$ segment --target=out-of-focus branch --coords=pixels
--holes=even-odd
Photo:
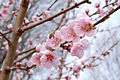
[[[27,58],[32,55],[32,54],[36,52],[34,49],[33,51],[19,59],[15,61],[14,60],[14,64],[17,62],[19,62],[26,58]]]
[[[29,49],[20,53],[18,53],[18,56],[31,51],[36,49],[34,48],[36,47]]]
[[[13,68],[8,67],[7,69],[12,70],[20,69],[21,70],[27,71],[32,68],[36,67],[36,65],[33,65],[29,67],[11,67]]]

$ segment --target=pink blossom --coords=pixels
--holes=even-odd
[[[91,69],[92,67],[93,69],[93,64],[91,63],[90,63],[86,66]]]
[[[29,67],[30,67],[36,64],[34,64],[34,63],[30,61],[26,61],[26,65]]]
[[[85,39],[84,40],[77,42],[79,43],[74,43],[72,49],[71,47],[71,51],[70,51],[72,56],[77,56],[78,58],[82,58],[84,54],[84,50],[87,49],[89,45],[89,41]]]
[[[8,4],[4,3],[3,4],[4,8],[8,8],[10,6]]]
[[[18,41],[20,43],[22,40],[21,36]]]
[[[12,14],[15,15],[17,13],[14,11],[12,11]]]
[[[78,73],[82,68],[81,69],[81,65],[77,64],[75,64],[73,68],[74,73]]]
[[[17,48],[20,52],[22,48],[21,47],[21,46],[18,46]]]
[[[34,43],[34,41],[33,40],[29,40],[28,42],[28,46],[31,47]]]
[[[38,22],[38,17],[33,17],[33,21]]]
[[[40,52],[42,47],[41,43],[40,45],[39,43],[36,47],[36,51]]]
[[[30,0],[31,4],[33,1],[34,0]]]
[[[91,22],[90,17],[82,13],[79,13],[78,15],[77,24],[74,28],[74,30],[76,34],[76,35],[80,37],[85,35],[91,37],[89,36],[93,36],[95,34],[95,30],[93,30],[94,26],[91,24],[92,20]]]
[[[33,75],[34,74],[33,70],[29,69],[28,72],[29,75]]]
[[[4,48],[6,47],[1,47],[2,50],[6,49]]]
[[[98,9],[98,13],[101,17],[105,15],[107,13],[102,9],[100,9],[99,11]]]
[[[118,7],[120,6],[120,2],[119,0],[116,4],[117,8]]]
[[[2,39],[2,36],[0,36],[0,39]]]
[[[54,67],[58,65],[58,58],[56,54],[50,51],[47,50],[43,52],[45,54],[41,57],[41,61],[43,65],[44,66],[48,69],[52,67],[53,65]]]
[[[76,34],[74,30],[75,29],[73,29],[76,24],[76,21],[74,20],[70,20],[72,21],[68,21],[67,25],[62,27],[60,30],[60,31],[63,36],[63,40],[66,41],[74,41],[72,42],[77,41],[79,40],[79,38]]]
[[[41,67],[43,66],[41,62],[41,55],[42,57],[43,53],[34,53],[32,57],[32,61],[35,65],[36,63],[36,66]]]
[[[8,42],[4,42],[3,45],[4,43],[4,49],[8,50]]]
[[[19,80],[24,77],[24,76],[23,72],[19,72],[18,77],[19,79],[17,80]]]
[[[2,10],[2,14],[5,16],[7,16],[9,12],[9,9],[7,8],[3,8]]]
[[[107,2],[108,2],[108,0],[104,0]]]
[[[4,8],[8,8],[10,6],[8,4],[4,3],[3,4]]]
[[[36,52],[37,50],[40,54],[41,51],[49,50],[52,50],[51,46],[50,48],[49,45],[45,42],[41,44],[38,44],[36,47]]]
[[[57,30],[54,35],[54,36],[50,38],[48,37],[46,41],[46,46],[49,47],[54,48],[52,49],[60,47],[60,44],[63,43],[61,32],[58,30]]]
[[[9,0],[9,2],[13,4],[14,2],[14,0]]]
[[[11,24],[10,24],[6,27],[11,31],[13,29],[13,25]]]
[[[30,21],[26,18],[24,18],[25,24],[28,24],[29,22]]]
[[[94,7],[97,8],[101,7],[100,6],[100,3],[95,3]]]
[[[71,76],[69,75],[68,74],[65,78],[65,80],[71,80]]]
[[[23,65],[22,64],[21,62],[17,62],[16,65],[17,66],[19,67]]]
[[[50,10],[49,12],[48,10],[44,12],[43,15],[45,17],[49,17],[50,15]]]

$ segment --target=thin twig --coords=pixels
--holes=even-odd
[[[10,42],[10,41],[4,34],[0,32],[0,33],[8,42],[9,44]]]
[[[30,53],[17,60],[13,62],[15,63],[14,64],[17,62],[19,62],[28,57],[37,51],[34,51],[36,50],[33,51]]]
[[[33,50],[35,50],[36,47],[29,49],[20,53],[17,54],[20,55],[21,55],[25,53],[29,52]]]
[[[119,9],[120,9],[120,6],[119,6],[115,9],[113,9],[105,16],[94,24],[94,26],[95,26],[100,23],[105,21],[105,20],[109,18],[109,16],[115,12]]]

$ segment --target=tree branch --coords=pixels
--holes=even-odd
[[[25,53],[29,52],[33,50],[35,50],[36,47],[29,49],[20,53],[17,54],[20,55],[21,55]]]
[[[10,41],[4,34],[0,32],[1,35],[6,39],[9,44],[10,42]]]
[[[0,75],[0,80],[8,80],[9,78],[10,73],[11,71],[7,69],[7,67],[11,67],[15,58],[16,54],[16,50],[19,38],[21,36],[22,32],[19,31],[19,27],[20,28],[24,27],[22,25],[24,20],[25,14],[26,14],[29,2],[29,0],[22,0],[21,3],[18,15],[17,14],[15,25],[13,31],[11,40],[11,44],[8,44],[8,49],[5,59],[3,66],[2,71]]]
[[[84,3],[87,3],[88,1],[89,0],[85,0],[79,3],[76,3],[76,4],[60,12],[52,16],[41,21],[26,27],[22,28],[22,31],[26,31],[27,30],[35,27],[45,22],[49,21],[58,16],[72,9],[73,9],[78,6]]]
[[[15,64],[17,62],[19,62],[33,54],[35,52],[37,52],[35,50],[30,53],[17,60],[13,63]]]
[[[109,18],[109,16],[115,12],[119,9],[120,9],[120,6],[119,6],[115,9],[113,9],[105,16],[94,24],[94,26],[95,26],[100,23],[105,21],[105,20]]]

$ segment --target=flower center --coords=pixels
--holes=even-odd
[[[50,54],[45,55],[47,56],[47,60],[50,61],[52,61],[54,57]]]
[[[82,27],[85,31],[91,31],[89,30],[94,29],[94,26],[92,24],[87,24],[86,26]]]
[[[40,55],[37,59],[39,62],[41,57],[41,56]]]
[[[73,29],[71,32],[71,35],[74,37],[76,37],[76,35]]]
[[[56,39],[55,44],[58,45],[59,45],[59,44],[61,40],[57,38]]]

